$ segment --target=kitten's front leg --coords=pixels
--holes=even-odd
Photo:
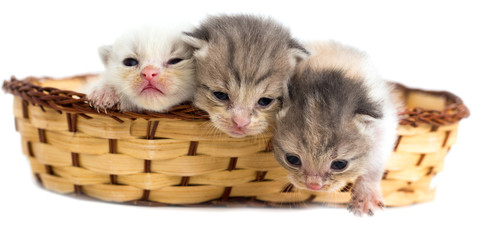
[[[380,186],[380,178],[366,175],[358,178],[355,183],[351,193],[351,200],[347,209],[356,215],[361,216],[364,214],[368,214],[370,216],[374,215],[374,213],[377,209],[381,209],[385,206],[383,202]]]
[[[98,111],[105,111],[106,113],[106,110],[111,108],[116,105],[120,103],[120,97],[112,86],[106,85],[99,85],[92,89],[92,91],[87,95],[87,99],[89,100],[91,106],[95,108]]]

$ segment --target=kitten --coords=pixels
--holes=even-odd
[[[196,75],[199,86],[194,98],[194,104],[209,113],[210,119],[214,126],[232,137],[242,137],[262,133],[274,119],[275,115],[281,106],[283,90],[297,63],[309,54],[297,41],[292,38],[288,29],[271,19],[245,15],[220,15],[207,18],[196,30],[190,33],[185,33],[183,39],[186,43],[197,49],[194,53],[196,61]]]
[[[359,215],[366,214],[372,215],[375,209],[384,207],[380,189],[380,185],[385,161],[392,150],[396,138],[397,116],[387,83],[377,76],[366,55],[354,49],[332,41],[315,43],[306,46],[312,53],[311,57],[299,64],[295,75],[289,84],[285,107],[278,114],[277,126],[274,138],[274,154],[279,163],[289,171],[289,179],[297,188],[315,191],[337,191],[349,182],[354,182],[349,210]]]
[[[106,68],[99,81],[88,88],[87,93],[89,101],[98,110],[105,110],[117,105],[121,111],[137,111],[148,110],[162,112],[173,106],[192,99],[196,86],[194,68],[194,59],[192,59],[192,49],[181,41],[181,32],[186,29],[175,26],[147,26],[130,31],[119,37],[112,45],[100,47],[99,52],[102,61]]]

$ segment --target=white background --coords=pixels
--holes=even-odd
[[[147,1],[132,0],[110,2],[76,1],[72,3],[65,1],[1,1],[0,6],[0,78],[35,76],[49,76],[58,77],[102,71],[103,67],[97,55],[99,45],[109,44],[124,30],[147,22],[170,21],[190,21],[195,23],[207,14],[243,12],[270,15],[290,28],[298,39],[317,39],[332,38],[365,50],[371,55],[383,77],[411,86],[429,89],[448,90],[460,96],[471,109],[472,116],[461,123],[458,141],[447,157],[445,168],[437,180],[437,194],[434,202],[399,208],[389,208],[371,218],[356,218],[343,209],[325,208],[291,209],[219,208],[136,207],[75,199],[46,191],[35,184],[27,161],[21,152],[19,134],[14,131],[11,95],[0,94],[1,111],[0,204],[0,239],[181,239],[327,239],[332,238],[431,239],[439,237],[454,237],[458,239],[479,239],[478,224],[477,190],[479,159],[477,155],[478,121],[479,45],[479,9],[473,1],[399,1],[395,2],[377,1],[310,1],[291,0],[286,2],[265,3],[258,1],[235,1],[240,3],[224,3],[227,1]]]

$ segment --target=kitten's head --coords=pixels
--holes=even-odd
[[[99,48],[100,56],[106,68],[105,76],[109,83],[113,85],[121,96],[126,98],[137,107],[157,111],[163,111],[174,105],[182,102],[191,99],[195,88],[194,73],[194,61],[192,57],[192,48],[185,44],[181,40],[181,34],[184,29],[174,26],[146,26],[146,27],[133,30],[118,38],[113,45],[105,46]]]
[[[291,36],[288,30],[272,20],[244,15],[237,15],[233,16],[224,16],[210,17],[195,31],[184,35],[183,40],[196,49],[195,53],[197,80],[199,85],[194,100],[195,105],[209,113],[212,124],[232,137],[241,137],[258,134],[264,131],[268,126],[281,106],[283,90],[298,61],[306,57],[309,53],[297,43]]]
[[[274,154],[279,163],[289,171],[289,179],[297,187],[301,189],[328,191],[336,191],[350,182],[367,172],[369,167],[382,167],[370,165],[378,164],[370,160],[375,137],[378,131],[376,123],[382,118],[381,103],[376,102],[369,99],[366,87],[359,81],[348,80],[341,71],[324,71],[318,72],[306,70],[293,78],[289,88],[288,108],[284,114],[278,117],[274,139]]]

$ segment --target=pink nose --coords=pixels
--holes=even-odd
[[[157,68],[150,66],[146,66],[141,72],[141,77],[146,80],[148,81],[152,81],[159,73],[159,70]]]
[[[313,183],[306,183],[306,187],[311,190],[319,190],[324,186],[319,185],[321,184]]]
[[[236,128],[243,128],[250,124],[251,121],[249,117],[247,117],[233,116],[232,119],[233,123]]]

